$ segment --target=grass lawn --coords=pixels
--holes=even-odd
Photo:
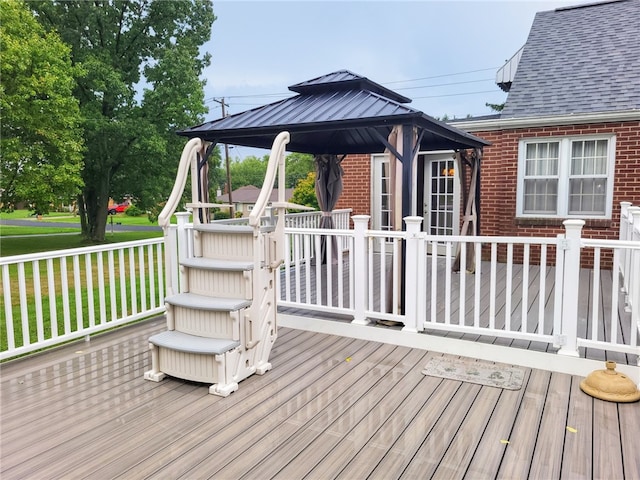
[[[60,229],[45,233],[41,231],[48,228],[43,227],[39,229],[41,235],[17,236],[0,236],[0,257],[65,249],[84,247],[92,245],[84,240],[82,236],[78,234],[75,228],[71,234],[61,235],[58,233],[67,233],[60,231],[69,229]],[[121,232],[107,233],[105,243],[111,243],[131,241],[163,236],[161,231],[137,231],[135,232]]]
[[[32,221],[35,226],[17,226],[3,225],[0,229],[0,256],[8,256],[90,246],[92,244],[84,240],[79,233],[79,217],[67,212],[53,212],[44,216],[40,221],[25,210],[18,210],[10,213],[0,212],[0,219],[25,220]],[[121,214],[108,217],[105,242],[110,243],[130,241],[162,236],[162,231],[151,231],[111,232],[111,223],[125,225],[157,226],[157,223],[152,224],[145,215],[138,217],[133,217]],[[78,228],[47,226],[37,226],[41,222],[51,222],[78,223]]]
[[[31,214],[29,210],[16,210],[12,212],[0,212],[0,219],[7,220],[24,220],[33,221],[35,225],[41,222],[68,223],[75,223],[80,224],[80,217],[69,212],[53,212],[44,215],[39,219]],[[151,223],[146,214],[134,217],[126,215],[125,213],[117,213],[119,214],[107,216],[107,228],[112,221],[114,224],[152,226],[158,226],[158,222]]]
[[[70,322],[70,331],[88,326],[92,314],[98,315],[104,307],[107,317],[127,314],[143,310],[141,282],[146,282],[146,291],[150,292],[150,282],[154,283],[157,292],[161,288],[157,278],[140,278],[137,264],[132,275],[129,266],[129,251],[124,251],[122,259],[124,270],[120,271],[121,266],[116,259],[116,285],[111,286],[106,277],[101,289],[96,264],[98,254],[91,254],[93,268],[90,272],[81,261],[77,272],[72,262],[65,266],[67,291],[61,291],[60,280],[62,273],[59,262],[53,262],[53,275],[56,280],[54,291],[49,292],[47,281],[47,263],[41,262],[36,267],[30,261],[22,267],[25,286],[23,306],[16,289],[11,296],[12,325],[17,345],[22,345],[24,334],[34,343],[40,334],[48,338],[54,329],[59,336],[64,333],[63,322]],[[46,215],[40,220],[23,210],[0,214],[0,219],[26,220],[33,222],[33,226],[1,225],[0,230],[0,257],[92,246],[80,235],[80,218],[69,213],[53,213]],[[144,230],[121,232],[111,231],[110,224],[153,226],[145,215],[138,217],[117,214],[108,218],[105,243],[114,243],[161,237],[162,230],[148,231]],[[6,314],[5,297],[0,295],[0,350],[7,350]],[[18,276],[18,266],[9,266],[8,273],[14,289]],[[77,227],[37,225],[41,222],[51,223],[56,222],[77,223]],[[38,294],[34,289],[34,277],[36,273],[41,280]],[[155,254],[151,263],[147,257],[147,269],[152,262],[154,270],[159,271]],[[39,327],[34,319],[37,315],[38,306],[43,320]],[[23,324],[22,308],[27,308],[28,323]],[[89,274],[93,280],[88,286],[85,279]],[[65,319],[65,301],[70,315]],[[132,296],[132,291],[139,292]]]

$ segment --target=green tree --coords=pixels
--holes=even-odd
[[[269,155],[266,155],[261,158],[252,155],[246,157],[242,160],[237,160],[237,159],[230,163],[230,172],[232,188],[234,190],[247,185],[252,185],[261,188],[263,184],[269,159]]]
[[[167,199],[175,174],[180,152],[186,140],[175,135],[176,130],[201,122],[206,109],[203,102],[203,81],[199,79],[203,69],[209,64],[210,56],[200,54],[199,47],[210,38],[214,16],[211,2],[206,0],[160,1],[131,0],[86,2],[38,0],[29,3],[45,27],[59,32],[63,40],[71,46],[73,64],[82,65],[86,73],[79,81],[75,93],[85,120],[83,127],[86,150],[83,173],[84,188],[78,199],[82,228],[85,236],[95,241],[104,241],[109,196],[119,199],[125,194],[132,195],[142,209]]]
[[[241,160],[237,159],[230,164],[230,172],[233,189],[237,189],[243,186],[252,185],[261,188],[264,180],[269,159],[269,155],[265,155],[261,158],[251,155]],[[312,155],[293,152],[286,156],[285,175],[285,184],[286,188],[294,188],[300,180],[306,178],[309,172],[314,171],[315,167]]]
[[[305,205],[313,208],[319,211],[319,207],[315,191],[315,180],[316,176],[315,172],[309,172],[306,177],[298,181],[292,195],[291,202],[300,205]]]
[[[495,104],[487,102],[485,105],[495,112],[500,112],[504,109],[505,103],[497,104]]]
[[[46,33],[22,1],[8,0],[0,2],[0,73],[2,80],[0,87],[0,188],[3,209],[9,209],[22,200],[30,203],[36,212],[47,213],[51,205],[61,200],[67,203],[76,195],[82,184],[80,173],[83,143],[80,126],[81,119],[77,100],[73,97],[73,90],[76,84],[74,78],[81,74],[81,69],[72,66],[69,49],[54,32]]]
[[[299,181],[307,177],[308,173],[315,170],[313,155],[294,152],[287,155],[285,168],[286,172],[286,177],[285,182],[287,188],[295,188]]]

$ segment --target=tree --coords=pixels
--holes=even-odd
[[[207,110],[203,101],[203,82],[199,77],[210,60],[209,54],[201,55],[198,48],[210,38],[212,25],[215,19],[211,3],[207,0],[161,1],[130,0],[85,2],[40,0],[29,3],[45,27],[59,32],[63,40],[71,46],[73,64],[82,66],[87,73],[79,79],[75,93],[85,120],[83,125],[86,150],[83,173],[84,188],[78,199],[83,234],[95,242],[104,240],[109,196],[120,199],[124,194],[133,195],[138,206],[145,208],[167,199],[174,177],[181,149],[186,141],[174,134],[177,130],[201,122]]]
[[[2,80],[0,87],[0,115],[2,119],[0,126],[0,190],[3,209],[11,209],[17,202],[24,201],[30,203],[33,209],[39,213],[48,213],[50,205],[61,200],[68,202],[77,195],[82,183],[80,174],[83,145],[80,126],[81,119],[77,100],[73,97],[74,77],[81,75],[81,69],[72,66],[69,49],[54,32],[46,32],[21,0],[8,0],[0,3],[0,73]]]
[[[261,188],[264,180],[269,159],[269,155],[265,155],[261,158],[251,155],[241,160],[237,159],[231,163],[230,168],[232,186],[234,190],[243,186],[252,185]],[[294,188],[300,179],[305,179],[309,172],[314,171],[315,166],[312,155],[293,152],[286,155],[285,176],[286,174],[285,183],[286,188]]]
[[[315,191],[315,183],[316,175],[314,171],[308,173],[306,177],[298,181],[292,195],[291,202],[300,205],[305,205],[313,208],[319,211],[319,207]]]
[[[236,160],[230,163],[230,173],[232,185],[232,190],[248,185],[252,185],[261,188],[263,184],[269,159],[269,155],[266,155],[261,158],[252,155],[245,157],[242,161]]]
[[[315,171],[315,167],[313,155],[294,152],[286,155],[286,164],[285,168],[286,172],[286,177],[285,182],[287,188],[295,188],[299,181],[307,177],[310,172]]]
[[[487,102],[485,105],[495,112],[500,112],[504,109],[505,103],[497,104],[495,104]]]

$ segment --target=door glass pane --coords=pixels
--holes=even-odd
[[[391,230],[391,208],[392,204],[391,199],[391,188],[390,167],[390,163],[388,159],[380,162],[381,172],[381,176],[380,180],[381,184],[380,213],[380,224],[379,228],[382,230]]]

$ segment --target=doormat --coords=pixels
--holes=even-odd
[[[518,390],[522,387],[524,376],[524,369],[505,365],[473,360],[453,359],[441,357],[433,357],[429,359],[422,372],[425,375],[454,380],[478,384],[499,388],[511,390]]]

